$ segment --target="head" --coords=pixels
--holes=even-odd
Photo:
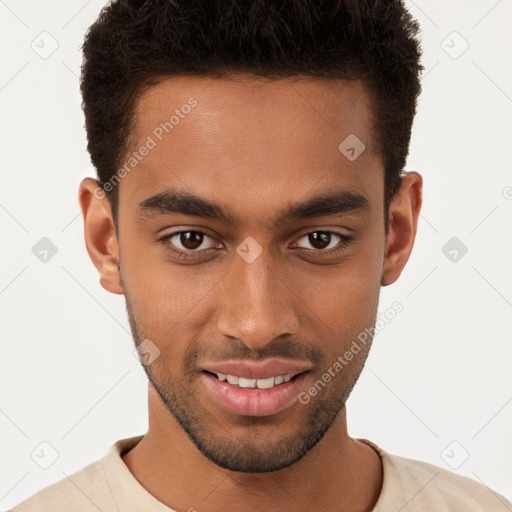
[[[218,465],[235,471],[256,472],[278,470],[297,462],[320,440],[340,413],[363,368],[373,339],[367,337],[351,360],[307,404],[296,400],[275,414],[237,414],[211,399],[206,366],[225,361],[294,361],[308,366],[302,385],[307,391],[343,355],[362,332],[371,332],[376,320],[380,287],[396,282],[412,251],[421,201],[422,178],[416,173],[403,173],[420,86],[418,27],[400,1],[341,0],[325,3],[317,0],[225,2],[163,0],[147,1],[120,0],[106,7],[85,36],[81,85],[89,151],[98,177],[81,182],[80,200],[84,213],[86,246],[105,290],[124,295],[135,344],[150,340],[151,364],[142,364],[154,389],[170,413],[167,421],[177,423],[201,452]]]

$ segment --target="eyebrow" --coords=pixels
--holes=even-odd
[[[206,218],[218,221],[228,225],[236,225],[240,222],[227,210],[219,204],[189,192],[175,188],[171,188],[154,195],[140,202],[137,208],[137,214],[142,217],[149,217],[156,215],[178,214]],[[295,220],[301,220],[321,216],[337,215],[355,212],[364,212],[370,210],[370,204],[367,198],[360,193],[344,189],[334,190],[330,189],[304,201],[291,204],[278,214],[274,221],[277,226]]]

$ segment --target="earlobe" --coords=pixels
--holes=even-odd
[[[416,172],[409,172],[404,174],[401,187],[390,205],[388,219],[388,234],[386,238],[383,271],[381,281],[382,287],[393,283],[398,279],[410,256],[414,243],[417,230],[417,225],[422,203],[422,187],[423,183],[421,175]]]
[[[83,215],[84,223],[84,235],[87,252],[99,273],[101,286],[111,293],[120,294],[124,293],[121,283],[118,266],[119,260],[119,246],[115,231],[109,198],[98,192],[98,184],[93,178],[86,178],[80,182],[79,193],[79,200]]]

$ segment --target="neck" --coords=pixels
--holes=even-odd
[[[326,510],[341,512],[371,511],[377,500],[382,486],[382,464],[379,456],[372,448],[350,437],[347,432],[346,412],[343,408],[322,439],[300,460],[287,468],[267,473],[247,473],[235,472],[219,467],[204,456],[175,421],[152,386],[149,385],[149,430],[138,445],[121,457],[134,476],[149,493],[162,503],[178,512],[196,509],[205,512],[221,510],[228,512],[243,510],[274,512],[280,511]]]

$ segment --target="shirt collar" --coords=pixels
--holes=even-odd
[[[107,480],[117,504],[119,512],[139,512],[142,510],[147,510],[153,512],[176,512],[159,501],[142,486],[130,471],[120,456],[133,448],[141,441],[144,436],[139,434],[139,436],[122,439],[116,442],[110,449],[104,459],[104,468]]]
[[[104,459],[104,468],[107,480],[117,504],[119,512],[138,512],[142,510],[151,510],[151,512],[177,512],[159,501],[143,487],[130,471],[122,459],[121,456],[136,446],[145,435],[140,435],[119,440],[111,447]],[[374,449],[381,458],[383,466],[383,479],[381,492],[373,511],[386,510],[384,506],[390,503],[385,489],[389,488],[389,455],[381,448],[374,443],[366,439],[356,439]]]

